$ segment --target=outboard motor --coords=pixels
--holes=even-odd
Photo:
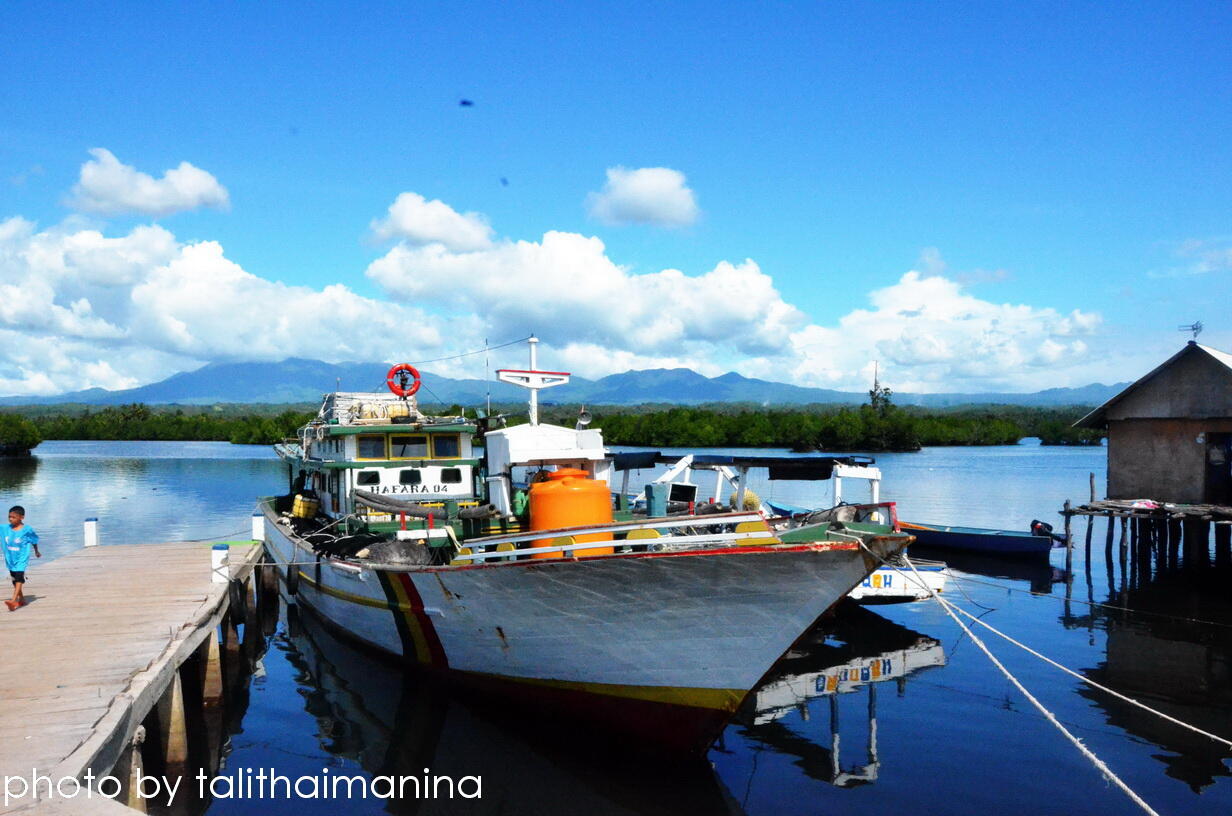
[[[1065,545],[1065,540],[1064,536],[1054,533],[1052,525],[1038,520],[1033,520],[1030,525],[1030,531],[1032,535],[1049,537],[1054,542],[1061,545]]]

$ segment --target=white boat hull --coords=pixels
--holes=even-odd
[[[882,566],[870,573],[848,596],[854,600],[867,603],[889,603],[930,599],[933,592],[940,593],[945,589],[948,573],[945,564],[917,564],[916,572],[912,572],[905,566]]]

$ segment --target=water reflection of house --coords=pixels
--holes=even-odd
[[[1219,573],[1165,574],[1145,586],[1109,598],[1109,604],[1141,610],[1142,614],[1097,609],[1089,616],[1066,618],[1067,626],[1102,626],[1107,633],[1105,662],[1085,672],[1090,678],[1176,718],[1216,734],[1232,737],[1232,627],[1232,600],[1226,593],[1228,574]],[[1232,773],[1224,762],[1232,753],[1225,747],[1085,685],[1079,691],[1104,709],[1108,722],[1167,751],[1153,756],[1164,764],[1167,775],[1185,782],[1196,791]],[[1194,623],[1193,619],[1213,622],[1209,624]]]
[[[1077,427],[1108,428],[1108,499],[1149,498],[1165,502],[1232,505],[1232,355],[1191,341],[1183,349],[1078,422]]]
[[[916,672],[945,665],[946,657],[941,642],[891,621],[867,609],[846,604],[833,620],[823,622],[777,663],[760,685],[747,698],[738,717],[746,735],[781,753],[798,756],[797,764],[808,776],[842,787],[875,782],[880,769],[877,742],[876,700],[878,683],[895,680],[899,694],[903,693],[907,676]],[[844,767],[840,754],[839,696],[863,690],[866,696],[867,762]],[[800,734],[783,723],[784,716],[797,710],[808,720],[808,701],[828,697],[829,713],[829,745],[824,745],[816,738]]]

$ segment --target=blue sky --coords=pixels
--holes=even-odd
[[[51,393],[88,385],[123,388],[223,358],[427,359],[534,332],[544,339],[544,361],[589,375],[674,364],[830,387],[865,388],[873,359],[898,391],[1023,390],[1135,378],[1181,345],[1176,325],[1202,319],[1210,345],[1232,349],[1227,313],[1232,272],[1232,5],[1202,4],[698,4],[204,4],[8,4],[0,13],[0,393]],[[164,173],[187,162],[190,176],[169,183]],[[475,373],[466,360],[440,373]]]

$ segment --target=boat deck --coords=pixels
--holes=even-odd
[[[27,606],[13,612],[0,608],[0,688],[4,697],[0,710],[0,775],[31,777],[32,770],[56,779],[79,775],[92,767],[104,774],[111,766],[106,760],[142,719],[179,665],[214,632],[227,600],[227,583],[211,583],[211,542],[88,547],[45,564],[32,559],[26,591]],[[259,545],[232,541],[229,560],[232,577],[244,577],[261,554]],[[0,812],[7,811],[0,797]]]

